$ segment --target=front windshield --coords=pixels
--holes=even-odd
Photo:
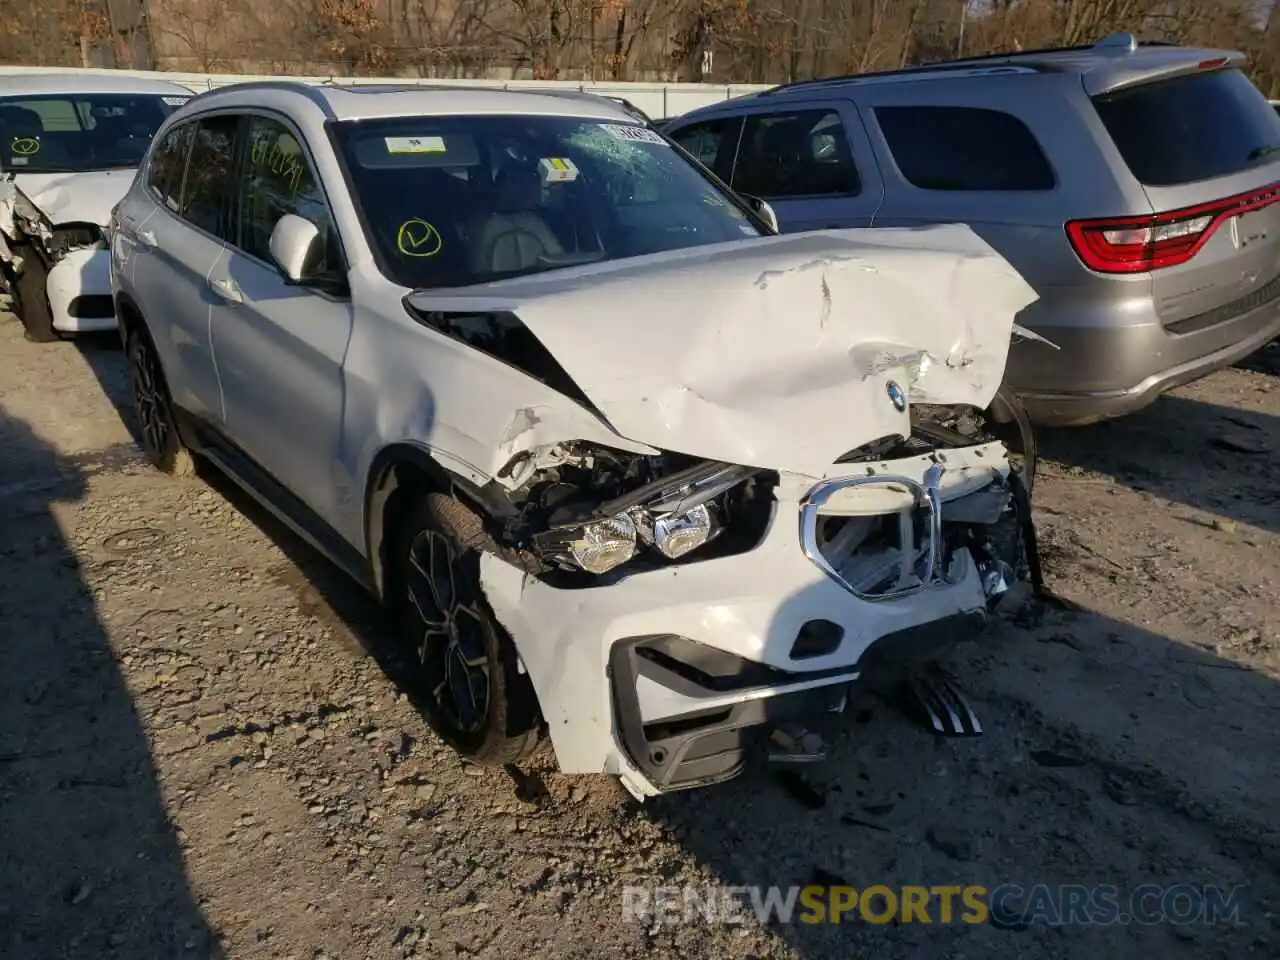
[[[174,95],[105,94],[63,94],[20,97],[0,97],[0,169],[17,174],[29,173],[80,172],[137,167],[158,127],[168,114],[188,98]]]
[[[548,116],[456,116],[337,122],[333,128],[379,264],[393,282],[411,288],[456,287],[576,265],[759,236],[762,232],[733,200],[656,133],[640,124]]]

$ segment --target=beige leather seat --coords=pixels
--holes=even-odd
[[[494,213],[480,219],[471,231],[468,244],[470,267],[478,275],[524,271],[537,267],[543,258],[563,254],[559,240],[538,211],[541,199],[542,183],[536,169],[510,167],[499,174],[495,192]]]

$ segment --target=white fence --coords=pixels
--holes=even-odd
[[[769,88],[769,85],[727,85],[692,83],[663,83],[453,79],[334,77],[276,77],[249,75],[173,73],[153,71],[122,71],[106,69],[79,69],[47,67],[0,66],[0,76],[28,75],[38,73],[62,73],[116,75],[164,80],[177,83],[199,92],[241,82],[269,79],[289,79],[318,84],[392,84],[422,86],[474,86],[519,90],[555,89],[574,90],[601,95],[623,97],[655,119],[674,117],[693,109]]]

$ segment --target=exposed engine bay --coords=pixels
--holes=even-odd
[[[761,543],[773,518],[779,472],[670,453],[649,456],[573,441],[535,452],[519,452],[500,470],[495,481],[510,505],[501,539],[537,563],[525,563],[531,573],[561,588],[600,586],[639,571],[745,553]],[[949,502],[933,536],[918,527],[931,521],[912,497],[862,509],[823,510],[814,530],[813,559],[857,594],[875,598],[928,582],[933,572],[915,569],[935,547],[944,572],[963,546],[978,564],[992,598],[1036,568],[1028,498],[1018,478],[1008,474],[981,480]],[[967,406],[913,406],[911,436],[894,435],[868,443],[839,457],[836,465],[871,464],[993,444],[993,464],[1004,453],[982,412]]]

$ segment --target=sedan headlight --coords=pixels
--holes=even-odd
[[[551,547],[550,552],[571,560],[574,565],[591,574],[604,574],[632,559],[642,545],[651,547],[667,559],[678,559],[710,542],[721,530],[714,505],[701,504],[681,513],[670,512],[658,515],[639,507],[612,517],[561,530],[554,541],[542,540],[543,547]]]
[[[772,514],[774,473],[712,461],[700,461],[593,504],[587,497],[576,496],[571,484],[561,475],[539,488],[538,506],[565,504],[547,511],[544,529],[530,532],[525,543],[555,569],[604,575],[630,562],[679,561],[725,534],[730,553],[752,549],[760,540]],[[625,463],[619,474],[636,475],[635,463]]]
[[[669,559],[677,559],[707,543],[717,531],[711,507],[707,504],[702,504],[682,514],[668,514],[655,519],[652,524],[652,543],[658,551]]]
[[[603,574],[626,562],[635,554],[637,545],[637,530],[634,522],[629,516],[622,514],[605,520],[589,523],[578,528],[566,545],[569,554],[577,565],[587,572],[595,574]]]

